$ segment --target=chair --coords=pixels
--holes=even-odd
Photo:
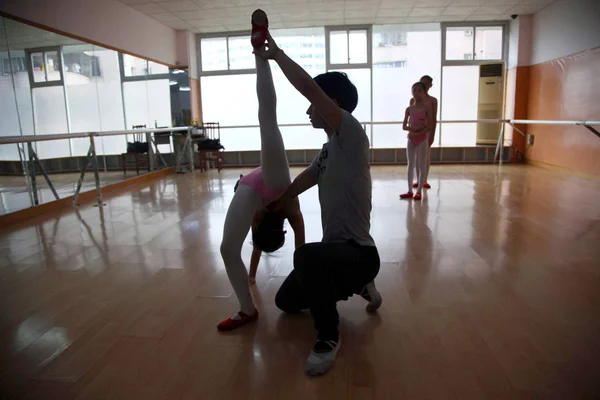
[[[135,166],[136,173],[139,174],[140,169],[147,169],[150,173],[150,163],[149,156],[147,148],[145,152],[139,151],[131,151],[130,147],[128,142],[128,148],[126,153],[122,153],[122,162],[124,175],[126,175],[128,165],[131,166]],[[145,137],[146,133],[141,133],[137,134],[134,134],[134,143],[146,143]],[[146,129],[146,125],[133,125],[132,129]],[[128,160],[133,156],[133,161]]]
[[[220,146],[220,123],[216,122],[208,122],[206,123],[202,123],[203,138],[198,143],[199,167],[201,172],[210,168],[211,164],[215,164],[219,173],[223,167],[223,150],[222,146],[218,148],[214,147],[203,147],[203,142],[208,143],[207,139],[214,143],[218,142]]]

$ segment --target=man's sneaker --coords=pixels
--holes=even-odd
[[[312,350],[306,362],[306,371],[309,376],[318,376],[327,373],[333,366],[338,351],[341,346],[341,341],[339,338],[337,341],[331,340],[318,340]]]
[[[382,296],[378,291],[375,286],[374,281],[366,285],[360,295],[367,301],[368,301],[368,305],[366,307],[366,311],[370,313],[377,311],[381,307],[382,303]]]

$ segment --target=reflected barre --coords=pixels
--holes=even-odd
[[[146,133],[184,132],[192,128],[193,127],[174,127],[176,128],[143,129],[114,131],[96,132],[63,133],[59,134],[35,135],[12,136],[0,137],[0,145],[9,144],[25,143],[56,140],[72,139],[77,138],[99,137],[124,135]]]
[[[39,205],[36,180],[36,166],[41,172],[54,196],[58,201],[59,197],[48,175],[45,171],[32,145],[35,142],[81,138],[89,138],[90,145],[85,160],[82,164],[80,175],[75,193],[73,197],[73,206],[77,206],[79,196],[85,174],[89,167],[93,168],[97,201],[98,206],[103,206],[99,178],[98,163],[94,138],[144,133],[148,135],[156,133],[180,133],[185,136],[182,147],[176,156],[176,169],[179,173],[184,170],[185,162],[187,157],[190,171],[194,172],[194,164],[192,135],[198,133],[199,128],[195,126],[187,126],[185,127],[143,129],[95,132],[87,132],[40,135],[14,136],[0,137],[0,145],[16,144],[27,181],[32,205]],[[148,153],[152,155],[152,146],[148,146]],[[148,143],[152,140],[156,147],[153,139],[148,139]]]

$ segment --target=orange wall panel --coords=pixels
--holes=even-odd
[[[537,120],[600,120],[600,46],[587,51],[531,66],[529,72],[529,93],[526,113],[528,119]],[[579,173],[600,176],[600,139],[582,126],[540,125],[529,125],[526,132],[535,134],[535,144],[527,151],[527,158],[535,162],[545,163],[571,170]],[[517,84],[517,88],[524,86]],[[518,117],[517,111],[514,116]]]

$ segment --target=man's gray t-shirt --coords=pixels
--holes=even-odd
[[[308,168],[310,172],[318,177],[319,199],[321,207],[321,213],[323,232],[323,242],[344,242],[352,239],[361,245],[370,246],[376,246],[370,234],[370,222],[372,187],[369,163],[369,142],[363,127],[350,113],[343,111],[343,119],[341,128],[338,133],[334,133]]]

